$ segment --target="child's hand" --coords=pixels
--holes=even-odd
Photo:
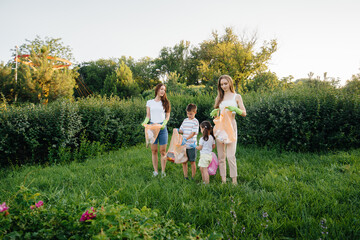
[[[196,143],[195,142],[191,144],[190,143],[189,147],[194,148],[196,148]]]
[[[184,137],[181,145],[181,146],[185,145],[187,141],[186,137],[185,139]]]
[[[178,133],[178,128],[174,128],[173,131],[173,132],[177,131]]]

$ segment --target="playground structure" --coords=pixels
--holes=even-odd
[[[53,69],[59,69],[66,68],[72,65],[73,64],[69,61],[65,59],[59,58],[57,57],[47,56],[47,59],[56,61],[64,63],[65,64],[53,65]],[[33,63],[35,62],[30,61],[29,58],[32,55],[18,55],[15,57],[15,61],[21,63],[28,65],[34,69],[35,70],[37,70],[33,67],[37,66]],[[27,59],[27,61],[23,60],[21,59]]]
[[[37,71],[36,67],[40,65],[38,64],[37,64],[30,60],[31,55],[27,54],[25,55],[16,55],[15,57],[16,69],[16,73],[15,80],[17,83],[17,63],[21,63],[29,66],[35,71]],[[72,64],[71,62],[65,59],[57,57],[50,56],[46,56],[47,59],[54,62],[54,65],[52,66],[53,70],[57,70],[67,68],[71,66]],[[93,94],[91,90],[87,87],[84,81],[80,75],[76,80],[78,86],[74,89],[78,92],[78,95],[84,97],[84,96],[88,96]],[[48,102],[48,98],[50,89],[50,85],[49,84],[45,84],[41,86],[42,88],[42,94],[40,93],[38,97],[39,99],[43,97],[45,97],[44,102],[42,103],[47,104]]]

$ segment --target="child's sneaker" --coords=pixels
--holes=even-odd
[[[153,173],[153,177],[156,177],[158,174],[159,173],[154,171]]]
[[[166,177],[166,173],[165,172],[161,172],[161,177]]]

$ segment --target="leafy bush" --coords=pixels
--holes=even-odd
[[[78,135],[82,129],[81,118],[78,113],[79,113],[77,104],[65,100],[55,102],[47,106],[41,105],[30,105],[23,107],[9,107],[7,111],[3,111],[0,116],[0,134],[2,137],[0,144],[0,151],[4,153],[0,157],[0,162],[5,165],[11,162],[20,164],[29,163],[45,163],[48,153],[48,149],[52,148],[57,149],[67,146],[78,147]]]
[[[0,163],[4,165],[11,164],[44,163],[48,161],[55,162],[66,162],[74,160],[81,160],[88,156],[94,155],[96,150],[101,151],[135,145],[144,141],[144,131],[141,125],[146,113],[146,99],[136,98],[121,101],[118,97],[105,97],[95,96],[72,102],[68,100],[62,100],[46,105],[29,105],[21,107],[8,107],[0,113],[0,151],[4,154],[0,154]],[[324,84],[305,84],[283,91],[260,93],[249,93],[242,96],[247,110],[247,118],[237,117],[238,129],[238,140],[240,144],[254,144],[275,147],[281,150],[302,151],[324,151],[336,149],[347,149],[360,146],[360,98],[356,94],[350,95],[343,91]],[[186,117],[186,106],[190,103],[195,103],[198,107],[196,117],[200,122],[211,119],[209,114],[213,107],[215,95],[194,93],[194,95],[183,95],[179,94],[169,95],[172,108],[168,125],[170,132],[174,127],[178,128]]]
[[[0,157],[0,162],[5,165],[10,164],[44,163],[48,161],[50,156],[52,162],[65,162],[76,159],[81,160],[84,156],[93,155],[95,149],[103,151],[137,144],[144,140],[143,129],[140,124],[133,124],[141,122],[145,115],[145,100],[137,99],[125,101],[121,101],[116,97],[107,98],[103,97],[91,97],[93,98],[81,99],[76,102],[72,102],[65,100],[58,101],[47,105],[29,105],[21,107],[10,107],[0,115],[0,135],[3,136],[0,142],[0,151],[4,152]],[[85,150],[90,153],[84,153]]]
[[[196,117],[200,123],[205,120],[211,120],[210,113],[211,109],[213,108],[214,102],[215,97],[205,94],[201,94],[193,96],[189,95],[183,96],[185,95],[175,95],[169,96],[169,100],[171,103],[171,111],[170,120],[168,126],[176,128],[180,127],[181,124],[184,119],[187,118],[186,112],[186,108],[188,104],[192,103],[197,105],[197,112]]]
[[[97,141],[106,145],[110,149],[120,148],[121,147],[135,145],[144,140],[143,128],[140,124],[145,116],[146,112],[145,101],[141,99],[120,100],[118,97],[111,97],[109,98],[97,96],[92,98],[80,99],[77,103],[79,106],[79,113],[82,117],[82,123],[86,132],[86,137],[90,142]]]
[[[31,189],[21,186],[19,190],[14,197],[8,204],[9,207],[6,212],[0,212],[0,239],[7,239],[92,239],[135,239],[139,238],[152,239],[178,239],[205,238],[203,234],[188,224],[177,224],[172,220],[168,220],[160,216],[157,211],[152,210],[144,206],[142,209],[132,208],[122,204],[108,204],[105,202],[99,203],[95,200],[87,203],[69,202],[61,202],[54,203],[46,201],[46,196],[42,194],[35,189]]]
[[[333,88],[310,85],[311,86],[303,86],[278,92],[259,94],[247,96],[244,101],[247,109],[248,116],[244,119],[238,120],[239,141],[244,144],[248,143],[276,147],[281,150],[304,151],[322,151],[338,149],[347,149],[360,146],[360,101],[359,97],[355,95],[346,95],[340,90]]]

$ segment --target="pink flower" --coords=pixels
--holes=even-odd
[[[86,212],[82,214],[82,215],[79,221],[82,222],[88,220],[94,219],[96,216],[95,212],[96,212],[94,208],[92,206],[90,211],[91,211],[89,214],[89,210],[86,210]]]
[[[42,206],[43,206],[44,202],[43,204],[43,201],[39,201],[38,203],[35,203],[35,206],[38,208]]]
[[[7,210],[8,209],[10,208],[8,207],[7,207],[5,202],[2,202],[4,203],[0,205],[0,212],[3,212]]]
[[[35,207],[38,208],[42,206],[43,206],[44,202],[43,204],[43,201],[39,201],[37,204],[36,202],[34,207],[34,205],[30,206],[31,209],[35,209]]]

